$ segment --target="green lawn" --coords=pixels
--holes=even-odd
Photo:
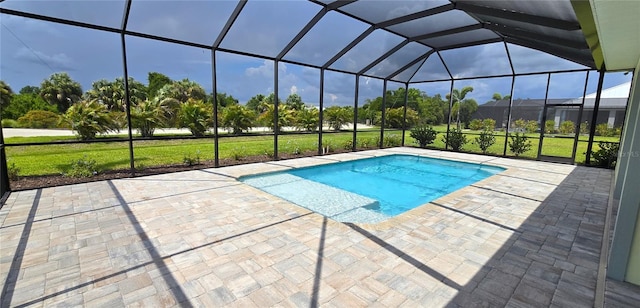
[[[120,142],[69,144],[55,144],[28,146],[8,146],[6,150],[9,166],[18,167],[20,176],[58,174],[68,169],[72,162],[85,157],[96,161],[100,170],[126,169],[130,167],[128,141]],[[210,138],[204,139],[155,140],[134,140],[134,150],[135,164],[137,168],[183,163],[186,158],[212,161],[214,157],[214,141]],[[219,159],[241,159],[248,156],[265,155],[273,155],[273,135],[243,136],[219,138]],[[280,155],[302,153],[317,153],[318,133],[312,134],[299,134],[279,135],[278,140],[278,151]],[[573,138],[553,138],[547,137],[543,154],[570,157]],[[323,147],[329,146],[332,150],[350,148],[353,132],[323,133]],[[357,149],[374,148],[380,134],[379,130],[365,130],[357,132]],[[6,140],[6,144],[47,142],[65,140],[74,140],[74,137],[13,137]],[[474,139],[479,132],[471,131],[464,131],[468,142],[463,148],[464,152],[482,153]],[[502,155],[505,141],[504,136],[497,132],[495,144],[488,150],[489,154]],[[531,149],[521,156],[535,159],[538,149],[538,134],[530,134],[532,145]],[[446,125],[434,127],[440,133],[431,148],[444,149],[443,137],[446,131]],[[580,141],[576,153],[576,162],[584,163],[587,143]],[[405,137],[405,145],[417,145],[407,130]],[[395,135],[398,139],[402,131],[394,130],[385,130],[385,136]],[[618,137],[596,137],[596,141],[618,141]],[[594,143],[594,151],[599,148]],[[507,150],[507,155],[514,155]]]

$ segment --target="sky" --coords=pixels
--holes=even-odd
[[[87,91],[93,82],[102,79],[112,80],[123,75],[122,38],[117,34],[2,14],[0,18],[0,79],[8,83],[15,92],[28,85],[37,86],[55,72],[66,72]],[[322,65],[368,28],[367,24],[333,11],[326,14],[299,43],[292,48],[278,65],[278,90],[281,100],[296,92],[308,104],[317,105],[320,97],[320,70],[290,63],[285,60]],[[220,45],[221,49],[275,57],[322,7],[308,1],[278,1],[249,1]],[[133,0],[127,30],[208,45],[212,45],[236,5],[235,1],[189,1],[189,6],[180,1],[155,1]],[[175,80],[188,79],[198,82],[209,92],[213,90],[211,50],[157,41],[133,36],[125,36],[128,75],[146,84],[148,72],[160,72]],[[426,81],[449,79],[448,69],[455,78],[477,77],[512,73],[504,43],[495,43],[435,53],[395,77],[399,80]],[[215,53],[217,90],[232,95],[243,103],[258,94],[266,95],[274,91],[274,61],[222,51]],[[1,7],[118,28],[121,24],[125,0],[95,1],[26,1],[8,0],[0,3]],[[401,37],[378,28],[329,67],[356,73],[402,41]],[[507,44],[515,72],[526,73],[585,68],[578,64],[517,45]],[[356,86],[356,75],[324,70],[324,105],[353,105]],[[430,50],[427,46],[411,42],[365,73],[370,75],[386,77]],[[509,95],[511,87],[511,77],[454,81],[454,89],[470,85],[475,89],[467,97],[482,103],[489,101],[494,93]],[[552,75],[551,98],[572,98],[582,96],[586,72]],[[514,98],[545,98],[547,74],[516,77]],[[380,79],[362,76],[358,83],[359,104],[382,95],[383,83]],[[444,98],[451,86],[450,81],[411,84],[430,95],[441,94]],[[632,74],[610,73],[605,79],[605,88],[629,81]],[[374,19],[383,20],[403,13],[401,5],[384,16],[370,16]],[[598,74],[590,74],[587,94],[595,91]],[[388,90],[404,87],[403,83],[388,82]],[[358,10],[357,1],[351,9]]]

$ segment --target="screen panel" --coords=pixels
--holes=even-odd
[[[323,65],[367,29],[369,25],[331,10],[288,52],[283,59],[304,63],[309,63],[319,66]]]
[[[127,30],[206,45],[212,45],[218,36],[237,4],[235,1],[189,1],[187,5],[180,1],[142,1],[136,0],[131,2],[131,7],[127,26]]]
[[[414,42],[410,42],[370,69],[365,74],[377,77],[384,78],[406,65],[420,56],[428,52],[430,49],[420,44]]]
[[[366,66],[403,41],[401,37],[384,30],[378,29],[373,32],[355,46],[329,67],[336,69],[356,73],[363,69]]]
[[[450,2],[445,0],[432,0],[428,1],[410,0],[387,1],[371,0],[361,0],[341,7],[340,10],[357,16],[372,23],[377,23],[398,17],[448,4]]]
[[[441,13],[413,20],[388,27],[391,30],[410,37],[415,37],[421,35],[428,34],[450,29],[476,24],[479,22],[466,13],[459,10],[452,10]]]
[[[511,75],[512,72],[507,53],[503,43],[493,43],[441,51],[441,55],[454,78],[479,77],[486,76]]]
[[[125,10],[125,0],[117,0],[109,1],[97,0],[75,1],[56,0],[42,1],[30,1],[11,0],[0,3],[2,8],[25,12],[68,20],[115,28],[120,28],[121,26]]]
[[[276,6],[272,1],[249,1],[233,24],[220,46],[222,48],[265,56],[274,57],[280,53],[284,48],[313,17],[322,7],[309,1],[279,1]]]

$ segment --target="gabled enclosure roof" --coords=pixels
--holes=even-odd
[[[448,51],[465,50],[475,53],[490,49],[491,59],[502,64],[503,75],[519,73],[511,49],[524,47],[540,51],[576,63],[575,69],[599,68],[600,64],[596,63],[570,0],[536,1],[501,0],[401,0],[397,1],[365,0],[330,1],[326,0],[294,1],[174,1],[121,0],[99,1],[50,1],[6,0],[0,4],[0,11],[5,14],[27,17],[159,40],[203,48],[237,53],[338,71],[404,82],[426,81],[414,78],[425,63],[440,62],[441,74],[451,78],[462,77],[468,68],[460,65],[481,67],[495,65],[484,61],[465,63],[457,56],[447,56]]]

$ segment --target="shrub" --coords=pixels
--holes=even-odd
[[[391,134],[389,135],[385,135],[383,139],[383,147],[393,147],[400,146],[402,143],[401,137],[399,135]]]
[[[448,133],[450,134],[443,136],[443,140],[447,146],[451,147],[452,150],[456,151],[460,151],[467,142],[466,137],[462,132],[457,130],[458,129],[453,129]]]
[[[517,133],[513,134],[510,134],[510,139],[511,139],[508,143],[510,149],[514,154],[517,157],[522,154],[526,152],[530,149],[532,145],[530,140],[523,134]]]
[[[135,166],[135,170],[140,172],[146,169],[147,168],[146,164],[145,164],[141,162],[140,163],[136,163]]]
[[[601,123],[596,125],[595,134],[601,136],[610,137],[614,136],[614,130],[613,130],[609,128],[607,123]]]
[[[371,147],[377,148],[382,147],[381,141],[379,136],[377,136],[370,139],[372,140]]]
[[[528,133],[535,133],[538,129],[538,122],[533,120],[529,120],[531,121],[527,121],[525,125],[525,131]]]
[[[367,148],[374,147],[377,143],[374,139],[370,138],[360,138],[362,139],[357,139],[357,144],[358,148]]]
[[[385,127],[392,128],[403,129],[404,110],[403,106],[397,108],[387,108],[385,112]],[[404,122],[406,124],[405,128],[410,128],[414,126],[419,120],[419,116],[417,112],[413,109],[407,108],[406,113],[406,122]]]
[[[263,152],[263,153],[267,158],[272,159],[276,156],[275,155],[273,149],[265,149]]]
[[[335,152],[335,146],[333,143],[333,141],[325,139],[325,140],[322,141],[322,144],[323,154]]]
[[[410,136],[416,140],[421,148],[424,148],[430,144],[435,140],[437,136],[437,132],[430,126],[417,126],[410,131]]]
[[[482,151],[483,154],[486,154],[489,147],[490,147],[495,143],[496,139],[494,135],[492,130],[488,130],[486,129],[481,132],[480,136],[475,138],[475,141]]]
[[[592,154],[594,161],[594,165],[609,168],[615,168],[616,163],[619,150],[619,143],[613,142],[606,142],[602,141],[598,143],[600,148],[598,151],[594,151]]]
[[[612,128],[613,132],[613,135],[616,136],[620,137],[622,133],[622,127],[614,127],[616,128]]]
[[[7,169],[9,179],[14,181],[17,180],[21,169],[15,165],[15,162],[10,163],[12,164],[8,164]]]
[[[520,132],[524,132],[527,122],[523,119],[518,119],[514,121],[512,125],[512,130]]]
[[[589,122],[587,121],[583,121],[585,122],[580,125],[580,134],[589,134]]]
[[[572,121],[568,120],[562,122],[559,127],[559,132],[562,134],[573,134],[575,131],[575,125]]]
[[[596,126],[596,135],[604,136],[607,137],[620,136],[622,131],[622,127],[615,127],[609,128],[607,124],[606,123],[602,123]]]
[[[469,128],[472,130],[480,130],[482,129],[484,125],[482,120],[478,119],[472,119],[469,124]]]
[[[487,130],[491,130],[492,132],[495,128],[496,122],[496,120],[491,118],[487,118],[482,121],[482,129]]]
[[[247,155],[244,147],[234,147],[231,154],[233,159],[238,161],[244,159]]]
[[[91,177],[98,173],[96,161],[87,157],[87,155],[84,155],[83,158],[76,160],[72,162],[70,167],[64,175],[68,177],[78,178],[82,178]]]
[[[2,127],[7,128],[16,128],[20,127],[18,121],[11,119],[2,119],[1,123]]]
[[[55,128],[59,121],[59,116],[55,113],[50,111],[40,110],[31,110],[17,120],[21,127],[30,128]]]
[[[545,133],[550,134],[556,133],[555,132],[555,121],[553,120],[549,120],[545,121]]]
[[[350,139],[350,140],[345,141],[343,144],[342,148],[345,150],[352,150],[353,148],[353,140]]]
[[[193,158],[190,154],[186,154],[183,158],[183,163],[188,166],[200,165],[200,152],[201,151],[197,150],[195,155]]]
[[[298,143],[294,141],[288,140],[284,146],[283,148],[284,152],[287,152],[294,155],[300,155],[302,152],[300,147]]]

